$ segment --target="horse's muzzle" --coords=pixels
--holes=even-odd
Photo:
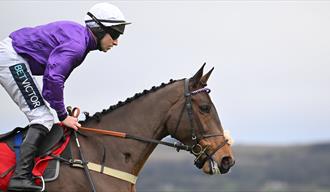
[[[223,157],[219,166],[220,172],[222,174],[224,174],[228,172],[233,165],[234,167],[235,161],[235,160],[228,156],[224,156],[226,157]]]

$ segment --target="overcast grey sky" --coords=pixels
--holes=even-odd
[[[80,106],[83,111],[88,111],[92,114],[135,94],[135,93],[167,81],[171,78],[176,79],[192,76],[199,68],[203,62],[207,62],[206,71],[214,65],[215,69],[209,81],[209,87],[212,91],[211,96],[216,106],[224,128],[229,129],[237,143],[252,143],[285,144],[326,141],[330,139],[330,1],[172,1],[113,1],[133,24],[128,26],[124,36],[119,39],[119,46],[113,49],[110,53],[92,52],[88,55],[83,64],[74,71],[66,83],[65,94],[66,105]],[[58,20],[72,20],[83,24],[84,15],[96,1],[0,1],[0,39],[6,38],[11,31],[27,26],[34,26]],[[0,87],[1,119],[1,133],[17,126],[24,126],[27,122],[24,116],[10,99],[4,89]]]

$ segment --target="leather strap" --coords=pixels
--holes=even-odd
[[[87,165],[88,169],[96,172],[100,173],[117,178],[131,183],[134,184],[136,184],[137,178],[135,175],[118,170],[108,167],[104,166],[102,171],[102,166],[99,164],[94,163],[90,162],[88,162]],[[76,167],[83,168],[83,165],[81,164],[74,164],[71,166]]]

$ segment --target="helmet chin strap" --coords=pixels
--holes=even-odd
[[[103,51],[101,45],[101,41],[106,34],[106,32],[101,28],[92,28],[88,26],[88,27],[91,31],[95,37],[97,42],[97,48],[99,51]]]
[[[97,37],[97,48],[99,51],[103,51],[101,45],[101,41],[104,36],[105,36],[105,32],[104,35],[100,35],[100,37]]]

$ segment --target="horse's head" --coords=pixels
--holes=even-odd
[[[222,127],[215,107],[209,95],[210,89],[206,88],[207,81],[213,70],[213,68],[206,74],[203,77],[203,72],[204,64],[198,72],[191,78],[185,80],[184,85],[181,89],[184,90],[182,96],[172,107],[169,113],[167,122],[166,123],[167,128],[170,135],[187,145],[191,145],[191,153],[196,156],[195,165],[206,173],[210,174],[223,173],[221,174],[227,173],[234,164],[235,163],[231,147],[232,141],[228,133],[227,135]]]

